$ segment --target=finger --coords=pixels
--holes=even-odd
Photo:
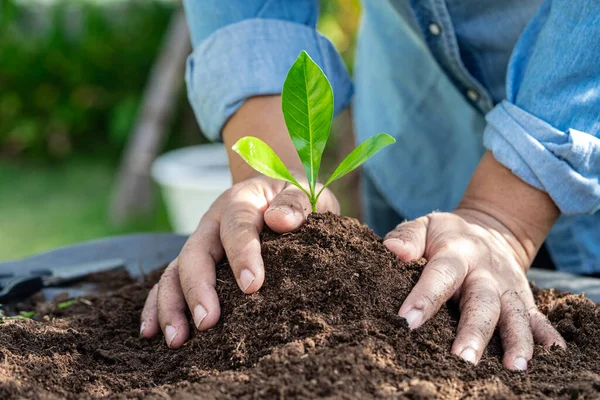
[[[534,341],[546,347],[550,347],[556,345],[566,350],[567,345],[564,339],[551,323],[545,315],[542,314],[535,306],[529,309],[530,322],[533,333]]]
[[[510,290],[502,295],[501,300],[501,311],[499,323],[499,331],[504,351],[503,364],[507,369],[523,371],[527,369],[527,365],[533,354],[533,348],[534,344],[529,315],[525,305],[516,291]]]
[[[280,233],[290,232],[300,227],[304,222],[311,211],[311,205],[307,196],[298,188],[290,184],[274,198],[269,207],[264,214],[264,219],[268,226],[274,231]]]
[[[158,311],[157,307],[158,291],[158,284],[155,284],[148,294],[145,303],[141,316],[140,335],[145,338],[152,338],[160,332],[160,326],[158,320]]]
[[[441,306],[450,299],[462,284],[467,274],[468,269],[467,262],[460,255],[456,255],[446,251],[436,254],[426,265],[417,283],[408,296],[402,305],[399,311],[400,316],[406,319],[410,329],[415,329],[419,327],[426,321],[438,312]]]
[[[452,353],[473,364],[477,364],[494,331],[499,319],[501,309],[500,296],[492,278],[487,274],[480,274],[476,276],[467,276],[462,289],[462,294],[459,305],[461,314],[456,338],[452,347]]]
[[[421,217],[412,221],[406,221],[400,224],[392,231],[385,236],[384,245],[398,256],[402,261],[407,262],[424,256],[426,245],[426,235],[429,221],[427,217]]]
[[[220,242],[220,225],[217,219],[209,212],[202,219],[197,229],[190,237],[186,243],[179,257],[179,280],[184,296],[193,318],[196,328],[202,331],[211,328],[217,323],[220,316],[220,307],[216,287],[216,264],[222,260],[224,252]]]
[[[266,198],[258,193],[254,193],[250,190],[241,190],[231,193],[228,207],[223,210],[220,228],[220,238],[238,285],[244,293],[249,294],[256,292],[262,285],[264,280],[264,267],[261,255],[261,248],[259,233],[263,225],[263,214],[267,206]]]
[[[534,342],[542,345],[546,347],[550,347],[556,345],[566,350],[567,345],[564,339],[558,331],[554,327],[545,315],[538,310],[528,282],[524,282],[524,286],[521,292],[521,297],[528,311],[530,324],[533,335]]]
[[[178,268],[178,261],[176,258],[167,268],[162,275],[158,285],[158,317],[159,323],[165,337],[165,340],[169,348],[177,348],[181,346],[189,336],[189,328],[186,316],[186,304],[179,279]]]
[[[305,193],[298,188],[292,185],[288,185],[285,189],[274,198],[264,215],[265,223],[274,231],[280,233],[290,232],[297,229],[303,224],[307,217],[311,212],[312,208],[309,200]],[[317,210],[322,213],[327,212],[332,212],[339,215],[339,204],[333,194],[328,190],[324,190],[317,204]]]

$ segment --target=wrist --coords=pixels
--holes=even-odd
[[[487,152],[476,169],[462,199],[455,212],[460,215],[464,215],[471,219],[484,220],[487,225],[492,225],[503,240],[507,241],[524,267],[528,267],[547,236],[560,213],[558,209],[548,194],[537,189],[527,184],[494,159],[491,152]]]

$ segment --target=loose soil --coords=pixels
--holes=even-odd
[[[445,307],[420,329],[411,332],[396,312],[420,275],[424,262],[402,263],[383,246],[381,238],[355,220],[327,215],[312,215],[303,227],[295,233],[280,235],[265,231],[262,237],[267,280],[260,292],[250,296],[242,295],[226,263],[218,269],[218,290],[223,308],[221,322],[209,332],[195,334],[180,350],[169,350],[162,339],[143,340],[138,337],[139,317],[147,292],[159,275],[152,276],[143,284],[132,282],[123,277],[124,284],[110,292],[87,298],[89,304],[79,303],[65,310],[50,309],[40,321],[28,320],[9,321],[0,326],[0,399],[50,399],[121,398],[227,399],[350,398],[398,398],[417,399],[600,398],[600,324],[598,307],[584,297],[544,290],[535,290],[537,304],[568,341],[568,350],[537,348],[527,373],[509,372],[502,367],[500,339],[495,336],[478,366],[472,366],[449,353],[456,332],[458,316],[453,307]]]

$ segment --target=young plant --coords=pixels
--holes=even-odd
[[[77,299],[70,299],[72,300],[68,300],[58,303],[57,307],[59,310],[63,310],[68,308],[71,307],[71,306],[79,303],[79,300]]]
[[[288,72],[282,91],[282,109],[286,125],[294,146],[297,151],[306,173],[309,189],[304,188],[296,179],[273,150],[264,142],[256,137],[248,136],[239,139],[232,148],[236,152],[254,169],[269,177],[289,182],[304,192],[308,196],[314,213],[320,195],[327,186],[358,167],[384,147],[395,142],[394,138],[387,134],[380,133],[368,139],[353,150],[340,164],[317,193],[316,188],[322,155],[329,136],[334,110],[333,90],[324,73],[305,51],[302,51]]]
[[[5,315],[3,310],[0,310],[0,324],[2,324],[7,321],[10,321],[28,319],[32,318],[36,315],[35,311],[21,311],[18,315],[14,316],[7,316]]]

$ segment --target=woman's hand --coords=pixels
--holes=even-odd
[[[567,347],[564,341],[547,319],[537,308],[525,274],[528,263],[523,257],[515,237],[507,228],[490,216],[474,210],[460,208],[451,213],[434,213],[400,225],[386,236],[385,245],[404,261],[425,257],[428,261],[418,282],[400,308],[399,315],[406,319],[411,329],[416,329],[433,316],[447,300],[453,298],[458,301],[461,317],[456,338],[452,348],[453,353],[474,364],[478,362],[497,325],[503,343],[505,368],[524,371],[533,354],[533,341],[546,346],[557,345]]]
[[[434,213],[400,225],[386,236],[384,244],[404,261],[425,257],[428,261],[418,282],[400,308],[399,315],[406,319],[411,329],[416,329],[435,314],[446,301],[452,299],[458,301],[461,317],[451,352],[474,364],[479,361],[497,325],[504,348],[504,366],[514,370],[525,370],[532,356],[534,342],[547,346],[556,345],[566,347],[565,341],[536,306],[525,274],[558,215],[558,211],[550,198],[544,193],[524,183],[487,153],[480,163],[458,208],[453,213]]]
[[[312,210],[307,196],[297,188],[289,184],[262,176],[256,176],[235,185],[218,198],[201,220],[197,229],[187,241],[177,259],[168,266],[160,280],[149,293],[141,316],[141,335],[149,339],[162,331],[169,348],[179,348],[189,336],[189,328],[185,310],[191,311],[196,328],[202,332],[216,325],[220,315],[220,307],[216,289],[216,266],[226,255],[239,287],[244,293],[251,294],[260,289],[265,278],[259,235],[265,222],[272,230],[281,233],[293,231],[302,225]],[[318,202],[318,211],[339,213],[339,205],[333,194],[326,188]]]
[[[167,267],[158,284],[153,287],[149,294],[141,316],[141,335],[149,339],[162,331],[168,346],[172,348],[179,348],[189,336],[189,328],[185,312],[187,308],[191,311],[196,328],[202,331],[209,329],[217,323],[220,315],[220,305],[215,288],[216,280],[215,266],[226,256],[239,286],[244,293],[251,294],[260,289],[265,278],[259,234],[265,223],[273,230],[280,233],[290,232],[300,227],[311,212],[310,202],[305,194],[292,185],[260,175],[230,149],[242,136],[250,135],[263,139],[277,153],[302,185],[306,182],[304,169],[287,131],[281,108],[281,95],[255,97],[248,99],[226,124],[222,133],[222,138],[229,155],[229,163],[234,185],[219,197],[203,217],[198,227],[185,244],[179,256]],[[327,188],[322,194],[317,205],[317,211],[339,213],[339,205],[334,195]]]

